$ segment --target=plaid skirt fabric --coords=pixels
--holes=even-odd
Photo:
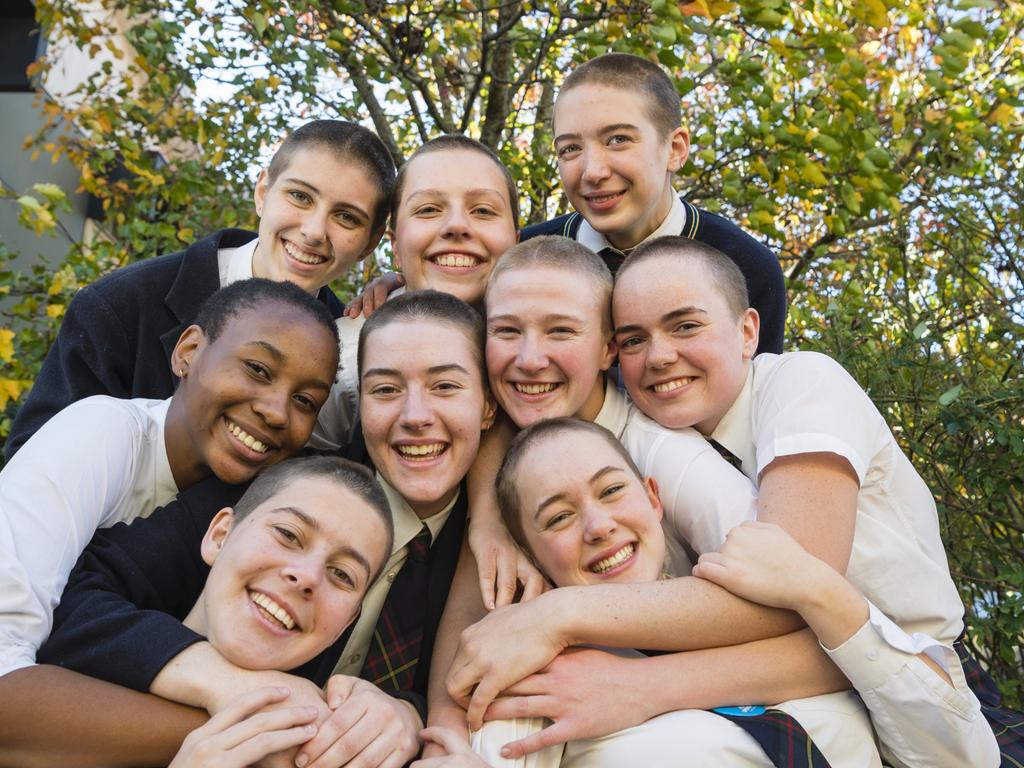
[[[967,683],[979,700],[983,714],[991,726],[999,746],[1001,757],[1001,768],[1024,768],[1024,716],[1020,713],[1002,706],[1001,695],[994,681],[968,651],[961,640],[957,640],[953,645],[961,661]]]
[[[748,733],[762,748],[767,756],[777,768],[830,768],[829,764],[800,723],[787,713],[777,709],[768,709],[761,714],[753,715],[734,715],[715,710],[716,714],[730,720]]]

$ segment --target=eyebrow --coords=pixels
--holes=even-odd
[[[422,189],[411,192],[405,200],[411,200],[419,196],[437,196],[444,197],[450,194],[444,190],[436,188],[430,188],[428,189]],[[491,188],[481,188],[470,189],[465,191],[465,196],[470,196],[484,194],[494,195],[504,201],[507,195],[500,190]]]
[[[318,196],[323,194],[318,188],[311,184],[301,179],[295,178],[288,178],[283,181],[287,184],[291,184],[303,187],[311,191]],[[369,218],[369,214],[356,204],[347,201],[335,206],[335,208],[345,208],[354,210],[365,217]]]
[[[313,531],[318,533],[322,533],[322,528],[316,519],[298,508],[289,506],[278,508],[277,512],[289,514],[297,518]],[[370,564],[363,554],[349,545],[343,545],[338,547],[336,551],[342,555],[352,558],[360,564],[369,576],[372,571]]]
[[[286,358],[285,353],[277,347],[270,343],[264,340],[254,340],[245,343],[245,346],[254,346],[264,350],[273,358],[276,363],[281,364]],[[331,389],[331,383],[319,378],[314,378],[310,380],[309,384],[318,388]]]
[[[547,507],[566,498],[566,494],[563,492],[552,495],[541,502],[533,516],[535,521]],[[611,465],[607,465],[596,471],[588,480],[588,484],[592,484],[608,473],[618,471],[624,471],[622,467]]]
[[[708,315],[707,311],[702,308],[694,306],[685,306],[673,310],[665,314],[659,319],[658,324],[662,325],[676,319],[695,314]],[[617,335],[623,333],[639,331],[643,330],[642,326],[638,324],[626,324],[628,325],[617,326],[613,332]]]
[[[627,123],[616,123],[601,127],[595,132],[600,135],[619,130],[639,130],[638,125]],[[553,143],[557,144],[560,141],[578,139],[583,135],[579,133],[565,133],[559,135],[554,138]]]
[[[543,315],[538,318],[544,322],[562,321],[583,322],[581,318],[574,315],[555,313]],[[520,320],[523,316],[512,313],[506,313],[504,314],[489,316],[487,321],[489,326],[493,322],[507,322]]]
[[[461,372],[467,375],[471,375],[468,370],[458,364],[450,363],[433,366],[427,369],[428,374],[434,375],[451,371],[456,371]],[[363,375],[363,379],[375,376],[392,376],[401,378],[403,376],[402,372],[397,369],[391,368],[373,368],[367,370]]]

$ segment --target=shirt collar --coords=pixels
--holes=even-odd
[[[394,541],[392,554],[396,554],[407,546],[409,542],[419,534],[423,524],[427,525],[433,544],[445,524],[458,499],[461,488],[458,489],[451,502],[439,512],[425,519],[420,519],[397,490],[392,487],[378,472],[375,477],[381,485],[388,500],[391,511],[394,528]]]
[[[751,409],[754,365],[750,363],[743,387],[735,401],[709,437],[717,442],[742,461],[742,472],[754,480],[757,472],[755,451],[752,436],[752,416]]]
[[[222,249],[218,250],[218,260],[221,267],[220,282],[222,288],[235,282],[253,278],[252,262],[258,242],[258,238],[235,248]]]
[[[607,429],[620,440],[625,429],[629,408],[629,402],[623,393],[619,391],[609,375],[605,374],[605,397],[601,408],[593,422]]]
[[[153,400],[150,409],[152,419],[158,426],[161,437],[156,448],[157,453],[155,467],[158,498],[173,498],[179,491],[174,479],[168,456],[166,442],[167,438],[165,426],[171,398],[161,400]]]
[[[678,235],[686,230],[689,214],[688,208],[680,198],[676,191],[672,188],[672,204],[666,217],[658,227],[647,237],[642,242],[646,242],[655,238],[667,235]],[[598,232],[584,219],[581,223],[577,235],[577,241],[595,252],[599,252],[602,248],[611,248],[618,250],[608,242],[604,235]]]

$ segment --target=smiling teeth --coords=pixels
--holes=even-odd
[[[466,255],[447,254],[443,254],[434,258],[434,262],[439,266],[448,267],[472,267],[479,264],[480,260],[474,257]]]
[[[685,377],[654,385],[653,388],[655,392],[664,393],[673,391],[693,381],[693,377]]]
[[[273,600],[269,597],[261,593],[251,592],[250,595],[252,601],[263,610],[266,615],[280,623],[286,630],[293,630],[296,626],[295,622],[287,612]]]
[[[625,546],[612,556],[601,560],[590,566],[590,570],[595,573],[600,574],[608,571],[626,561],[634,554],[636,547],[635,542]]]
[[[229,431],[241,442],[249,448],[259,453],[265,453],[269,450],[269,446],[263,443],[259,440],[251,436],[237,425],[229,421],[227,424]]]
[[[558,386],[554,383],[537,383],[533,384],[519,383],[514,383],[513,386],[518,392],[526,394],[539,394],[552,391]]]
[[[415,445],[400,445],[396,446],[399,453],[405,457],[419,459],[428,459],[433,458],[443,452],[446,447],[444,443],[433,443],[435,444]]]
[[[284,241],[284,249],[292,258],[301,263],[309,265],[317,265],[327,260],[320,255],[308,253],[299,249],[289,242]]]

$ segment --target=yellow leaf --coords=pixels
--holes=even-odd
[[[1012,106],[1003,102],[990,112],[988,116],[988,120],[997,124],[1004,128],[1009,126],[1010,124],[1019,121]]]
[[[53,319],[57,319],[63,316],[65,309],[65,305],[61,304],[49,304],[46,308],[46,313],[49,318]]]
[[[56,295],[63,291],[65,286],[64,281],[64,276],[62,272],[56,272],[54,275],[48,290],[48,295]]]
[[[828,186],[828,181],[821,167],[816,163],[810,162],[802,169],[802,175],[809,183],[821,186]]]
[[[17,400],[30,383],[24,380],[0,379],[0,410],[4,409],[10,400]]]
[[[0,361],[8,363],[12,362],[14,353],[13,340],[15,336],[14,332],[9,329],[4,328],[0,330]]]

